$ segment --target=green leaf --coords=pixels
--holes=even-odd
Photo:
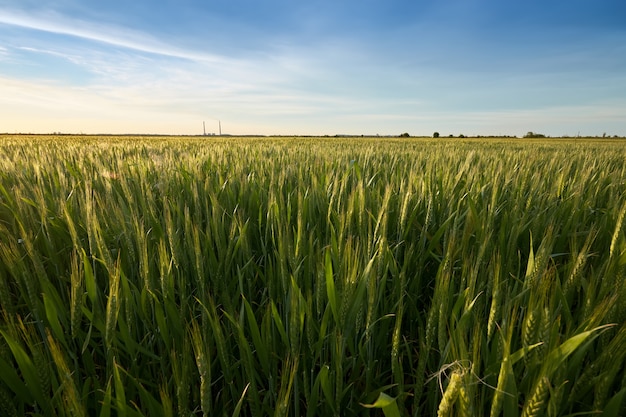
[[[352,166],[356,175],[357,180],[361,181],[362,177],[362,171],[360,166],[356,160],[352,162]]]
[[[125,386],[120,374],[120,370],[114,358],[113,364],[113,368],[115,392],[115,405],[118,411],[120,417],[124,417],[127,416],[127,406],[126,401]]]
[[[253,311],[251,306],[248,302],[244,296],[243,301],[250,330],[252,337],[253,342],[262,367],[265,374],[269,374],[269,359],[268,348],[267,344],[262,342],[261,334]]]
[[[550,376],[564,360],[582,344],[593,334],[596,333],[594,338],[599,335],[598,330],[604,330],[614,326],[610,324],[597,327],[591,330],[583,332],[568,339],[559,346],[551,351],[544,362],[543,374]]]
[[[327,295],[328,299],[334,319],[338,324],[338,314],[337,299],[334,281],[332,262],[330,250],[327,248],[325,255],[325,274]]]
[[[513,366],[513,364],[514,364],[521,359],[529,352],[541,345],[544,343],[540,342],[535,344],[524,347],[520,349],[514,353],[510,355],[509,360]]]
[[[426,251],[428,253],[432,252],[436,246],[440,245],[440,241],[445,232],[449,230],[449,226],[451,222],[455,219],[457,213],[455,210],[440,226],[434,234],[430,240],[429,245]]]
[[[110,417],[111,413],[112,391],[111,377],[107,382],[106,389],[103,394],[103,398],[101,403],[101,407],[99,417]]]
[[[92,308],[96,311],[96,305],[98,298],[98,294],[97,287],[92,267],[88,257],[84,249],[81,249],[82,253],[83,264],[85,279],[85,286],[87,294],[92,304]]]
[[[21,403],[31,403],[33,399],[31,394],[24,383],[20,378],[15,369],[11,366],[0,356],[0,381],[3,381],[7,387],[11,389],[14,392]]]
[[[55,338],[61,342],[66,349],[67,347],[66,337],[59,320],[59,313],[63,311],[55,298],[56,293],[51,285],[41,285],[44,287],[43,298],[46,315],[49,325]]]
[[[126,375],[126,380],[131,384],[137,389],[138,397],[141,401],[140,403],[145,410],[147,411],[147,415],[153,416],[162,415],[166,415],[165,406],[160,403],[162,403],[162,399],[157,400],[140,382],[138,378],[124,369],[120,367],[115,368],[122,372]]]
[[[154,309],[155,316],[159,332],[168,350],[171,349],[172,340],[170,336],[169,328],[166,317],[165,312],[161,303],[155,296]]]
[[[17,363],[23,377],[27,389],[37,402],[46,412],[50,412],[49,398],[45,396],[39,379],[37,370],[31,359],[26,352],[20,345],[20,344],[4,331],[0,329],[0,332],[4,337]]]
[[[602,417],[618,417],[623,410],[622,405],[624,401],[624,398],[626,394],[626,388],[624,388],[614,396],[608,402],[605,407],[603,412]]]
[[[324,365],[319,372],[318,376],[322,390],[328,404],[335,413],[335,400],[329,378],[329,367],[326,365]]]
[[[240,398],[233,412],[232,417],[238,417],[240,413],[246,393],[250,385],[250,383],[248,383],[244,389]]]
[[[381,409],[386,417],[400,417],[400,412],[397,404],[396,399],[381,391],[377,400],[372,404],[360,404],[364,407],[369,408],[377,408]]]
[[[525,280],[527,281],[533,277],[534,273],[535,265],[534,254],[532,238],[532,234],[531,232],[530,239],[530,245],[529,254],[526,271],[525,276]]]
[[[504,389],[503,403],[504,417],[516,417],[519,415],[518,400],[518,388],[515,380],[516,379],[511,360],[505,360],[502,366],[506,367],[505,369],[507,376],[505,380]]]
[[[289,340],[285,331],[285,327],[276,307],[275,303],[272,300],[271,304],[272,316],[274,320],[277,329],[280,335],[282,341],[285,346],[288,347],[290,346]]]

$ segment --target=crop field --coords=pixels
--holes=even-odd
[[[541,416],[626,416],[626,140],[347,138],[311,138],[0,136],[0,416],[490,416],[518,417]]]

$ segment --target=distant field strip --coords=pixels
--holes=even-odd
[[[623,416],[626,405],[626,140],[579,140],[360,138],[291,138],[0,136],[0,416],[375,416],[555,416],[586,415]]]

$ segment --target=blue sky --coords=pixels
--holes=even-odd
[[[529,0],[522,2],[499,0],[312,0],[305,2],[282,0],[107,0],[0,0],[0,132],[136,133],[201,134],[205,120],[208,132],[217,132],[219,119],[226,134],[409,134],[522,135],[531,130],[549,135],[626,135],[626,3],[622,0]]]

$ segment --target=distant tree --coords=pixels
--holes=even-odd
[[[400,134],[399,137],[410,137],[409,133],[405,133],[407,132]]]
[[[433,134],[433,138],[439,138],[440,135],[439,132],[434,132]]]
[[[461,135],[460,133],[459,138],[465,138],[465,137],[462,133]]]
[[[544,138],[547,137],[543,134],[537,133],[530,131],[523,137],[526,138]]]

